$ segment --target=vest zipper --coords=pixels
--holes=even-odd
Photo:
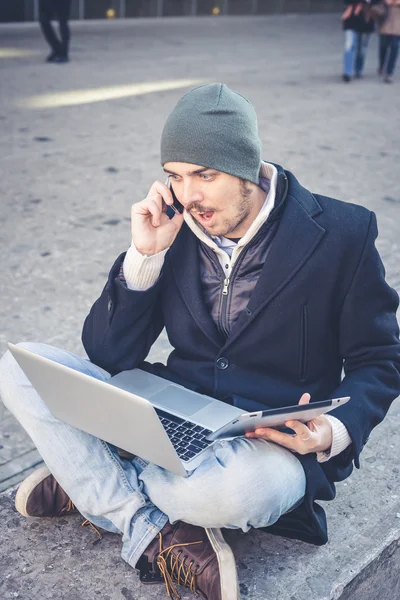
[[[252,247],[253,243],[256,243],[261,235],[260,230],[253,239],[251,243],[247,245],[245,249],[241,253],[234,265],[230,273],[230,277],[228,278],[224,277],[223,281],[222,290],[221,315],[220,324],[220,328],[227,338],[230,333],[229,324],[227,314],[227,307],[229,295],[229,286],[231,282],[233,282],[235,276],[238,271],[241,264],[250,247]],[[221,272],[224,272],[219,262],[217,261]]]
[[[228,278],[224,278],[223,283],[222,293],[221,314],[221,328],[223,332],[227,337],[229,333],[227,314],[227,307],[229,287],[230,279]]]
[[[241,253],[234,265],[230,273],[230,277],[228,278],[224,277],[223,281],[222,290],[221,315],[220,324],[220,328],[227,338],[230,333],[230,331],[227,313],[227,309],[229,294],[230,285],[233,281],[246,254],[248,250],[253,244],[253,243],[247,245],[247,246]],[[254,238],[254,242],[258,240],[259,235],[261,235],[259,231]],[[223,270],[218,260],[219,269],[223,272]]]
[[[227,314],[227,307],[229,295],[230,285],[233,281],[236,274],[243,260],[249,249],[253,244],[258,242],[258,240],[263,234],[261,229],[241,253],[234,265],[230,273],[230,278],[225,277],[225,273],[218,259],[213,251],[204,243],[204,247],[206,252],[219,271],[223,275],[222,282],[222,291],[220,307],[220,312],[217,324],[218,330],[228,338],[230,332]]]

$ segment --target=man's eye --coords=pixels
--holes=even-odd
[[[205,180],[207,180],[211,179],[211,175],[210,174],[206,174],[202,173],[204,174],[200,174],[200,177]]]

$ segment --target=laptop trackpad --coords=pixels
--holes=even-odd
[[[193,414],[208,405],[212,400],[205,397],[203,398],[197,393],[171,385],[151,396],[150,401],[161,407],[165,407],[169,409],[188,416]]]

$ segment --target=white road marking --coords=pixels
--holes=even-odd
[[[106,87],[77,90],[32,96],[19,101],[18,105],[22,107],[34,109],[65,107],[104,101],[147,94],[162,91],[170,90],[198,85],[206,81],[205,80],[195,79],[181,79],[179,80],[172,80],[153,82],[124,85],[118,85]]]
[[[15,48],[0,47],[0,59],[15,58],[25,57],[38,55],[40,53],[37,51]]]

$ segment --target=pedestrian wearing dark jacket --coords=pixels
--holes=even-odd
[[[379,29],[379,66],[378,70],[379,74],[383,75],[385,83],[392,83],[398,56],[400,40],[400,0],[386,0],[386,4],[388,9],[387,17]]]
[[[351,81],[353,75],[357,78],[361,78],[363,73],[370,35],[375,30],[375,22],[370,12],[370,6],[374,4],[374,0],[370,1],[364,0],[344,0],[347,7],[342,15],[342,23],[345,34],[345,41],[343,67],[343,80],[347,83]]]
[[[373,428],[381,422],[400,389],[400,347],[396,317],[398,295],[385,281],[383,264],[375,247],[377,228],[375,215],[365,208],[309,192],[290,171],[262,159],[256,115],[250,101],[221,84],[209,84],[190,91],[178,103],[166,121],[161,140],[161,161],[170,183],[154,182],[146,198],[132,206],[130,249],[117,258],[102,293],[85,320],[82,339],[90,360],[45,345],[29,345],[39,354],[104,381],[121,371],[139,368],[247,411],[282,407],[334,397],[351,396],[350,402],[305,424],[298,421],[287,422],[292,434],[265,427],[235,439],[218,441],[206,453],[202,462],[186,479],[136,457],[122,459],[115,448],[52,417],[9,352],[0,365],[0,389],[4,403],[27,429],[49,468],[28,477],[17,492],[17,508],[23,515],[64,515],[73,505],[96,526],[123,534],[123,559],[140,570],[144,582],[164,576],[170,596],[177,580],[211,600],[234,600],[239,594],[233,556],[222,535],[221,528],[259,529],[321,545],[328,541],[325,511],[317,501],[334,500],[336,483],[350,475]],[[173,349],[165,365],[146,363],[146,356],[164,327]],[[173,199],[171,186],[185,213],[169,213]],[[109,416],[118,422],[118,413]]]

